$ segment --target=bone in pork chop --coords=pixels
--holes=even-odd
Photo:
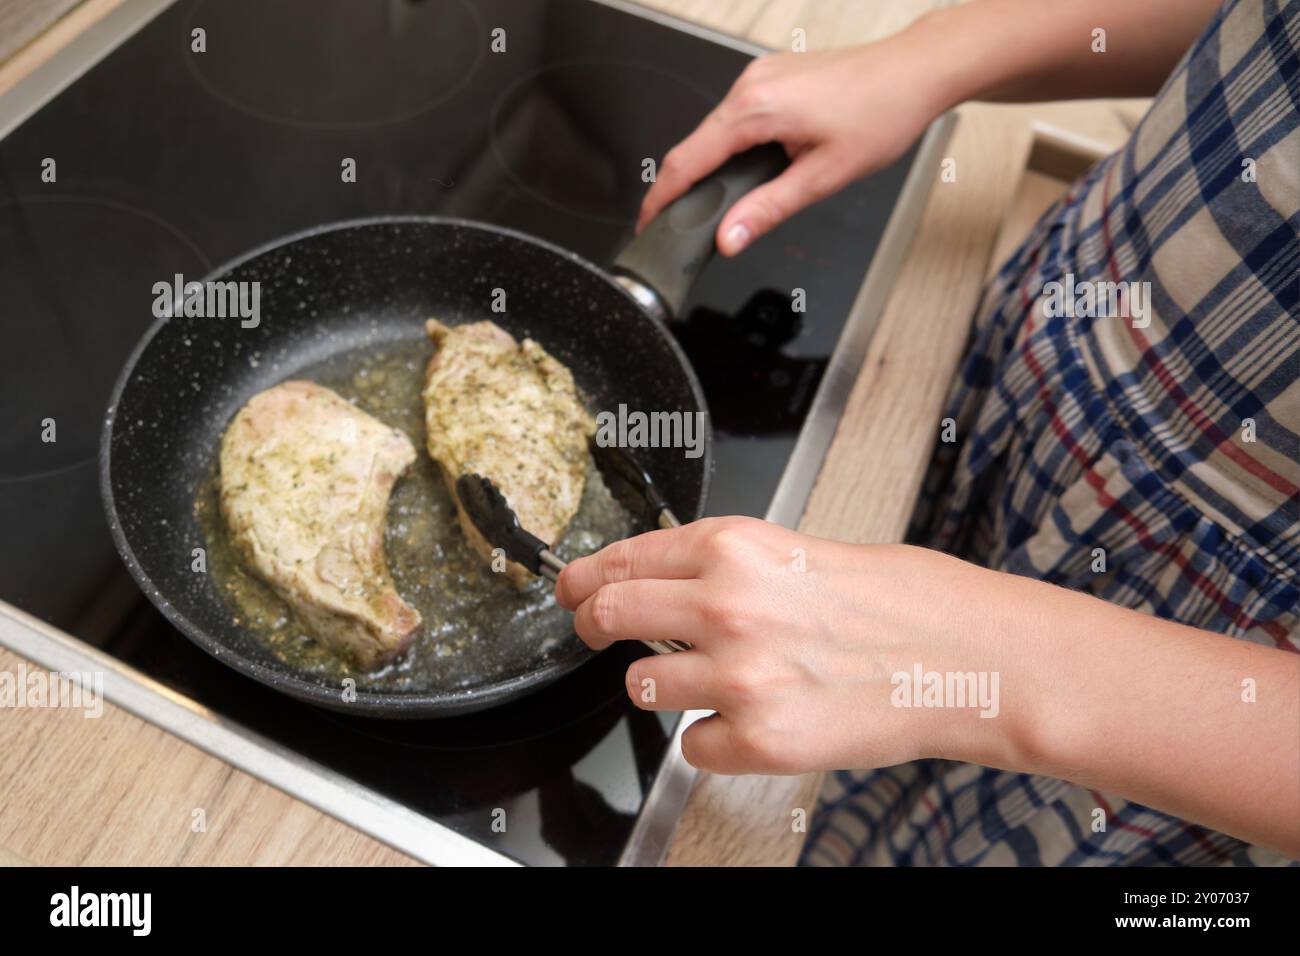
[[[359,410],[331,390],[307,381],[288,381],[255,395],[236,415],[224,433],[220,458],[220,507],[235,544],[251,569],[283,598],[314,637],[366,670],[393,659],[408,645],[421,618],[396,592],[384,557],[383,538],[388,499],[397,478],[415,459],[415,448],[405,435]]]
[[[428,447],[455,499],[455,482],[462,473],[478,473],[495,483],[517,515],[522,527],[552,545],[561,537],[577,511],[583,493],[587,468],[587,436],[594,431],[594,423],[579,400],[571,372],[530,338],[520,343],[490,320],[451,327],[430,319],[425,328],[436,349],[427,369],[424,390]],[[460,524],[472,546],[489,562],[492,549],[457,502]],[[506,577],[518,587],[528,580],[524,566],[508,561]]]

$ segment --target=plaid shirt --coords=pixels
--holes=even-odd
[[[1111,602],[1227,635],[1294,651],[1300,646],[1300,238],[1300,1],[1230,0],[1183,59],[1124,148],[1095,167],[1040,223],[987,290],[948,413],[957,422],[958,442],[938,446],[914,524],[913,539],[981,563],[1093,593]],[[1111,795],[1057,780],[945,761],[926,761],[873,771],[836,773],[828,778],[804,855],[804,863],[1087,865],[1283,863],[1275,854]],[[1149,283],[1121,314],[1095,315],[1084,298],[1062,313],[1060,287],[1095,290],[1106,282]],[[1106,829],[1093,831],[1101,809]]]

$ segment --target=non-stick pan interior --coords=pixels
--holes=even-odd
[[[581,663],[588,654],[575,636],[532,658],[483,654],[449,661],[437,685],[361,693],[344,704],[341,685],[293,668],[237,624],[209,574],[194,570],[194,549],[205,546],[193,509],[201,484],[209,478],[225,425],[251,395],[348,351],[423,340],[423,321],[433,315],[451,324],[489,318],[517,337],[531,336],[567,365],[593,410],[628,408],[689,413],[703,408],[698,385],[669,334],[602,274],[572,255],[516,234],[446,219],[384,219],[327,227],[257,251],[208,278],[259,284],[259,325],[245,329],[239,317],[173,317],[152,327],[122,373],[105,426],[102,478],[109,520],[116,541],[138,583],[179,628],[220,660],[288,692],[327,706],[393,716],[436,716],[478,709],[546,684]],[[680,515],[699,516],[706,492],[709,456],[686,458],[681,449],[645,448],[636,452]],[[508,640],[508,635],[482,634],[481,641]]]

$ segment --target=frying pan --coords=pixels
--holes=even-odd
[[[707,410],[699,382],[663,321],[679,309],[691,283],[713,252],[713,231],[733,199],[780,171],[786,160],[780,146],[768,145],[738,156],[663,212],[616,260],[611,274],[552,244],[511,230],[469,221],[425,216],[385,217],[330,224],[272,242],[228,263],[203,281],[260,282],[260,323],[247,329],[238,317],[174,316],[156,321],[129,356],[112,393],[101,438],[101,488],[111,534],[127,568],[146,595],[183,634],[226,665],[287,694],[332,709],[384,717],[437,718],[495,706],[549,684],[589,659],[590,653],[572,632],[561,645],[503,663],[490,649],[504,635],[482,634],[448,659],[436,686],[355,690],[345,702],[342,683],[289,663],[239,624],[211,575],[193,570],[191,550],[205,543],[193,507],[201,484],[210,476],[228,421],[253,395],[335,356],[422,339],[422,320],[434,315],[452,324],[489,318],[518,338],[530,336],[570,368],[590,408],[694,412]],[[674,510],[695,519],[705,507],[711,462],[707,432],[702,456],[687,459],[680,448],[638,449],[638,456]],[[492,312],[493,289],[507,290],[507,311]]]

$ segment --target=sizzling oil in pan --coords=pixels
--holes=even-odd
[[[570,616],[555,604],[552,585],[538,578],[518,592],[469,548],[456,518],[454,505],[436,466],[426,453],[421,391],[424,369],[433,350],[425,339],[348,351],[293,375],[329,387],[371,415],[407,434],[418,451],[416,461],[399,480],[391,496],[385,532],[385,552],[398,592],[422,615],[423,622],[408,650],[396,662],[376,671],[357,670],[311,637],[270,587],[246,571],[234,550],[218,504],[217,449],[209,478],[200,486],[194,511],[207,544],[209,573],[239,626],[256,636],[274,654],[304,675],[331,685],[351,676],[360,690],[406,693],[471,686],[517,674],[542,664],[574,637]],[[591,464],[579,511],[556,551],[568,561],[631,533],[633,521],[612,497]]]

